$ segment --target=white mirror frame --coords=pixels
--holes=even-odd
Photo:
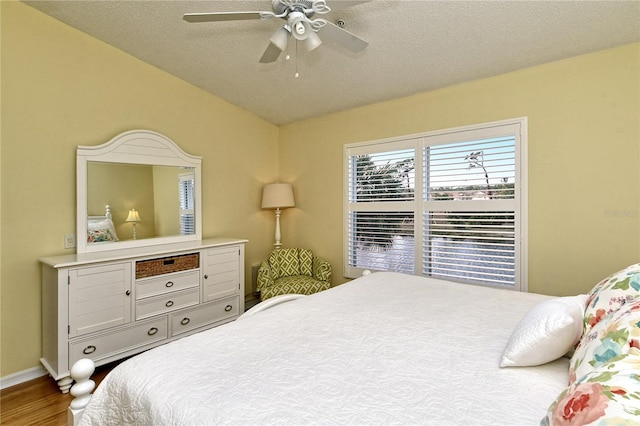
[[[96,252],[171,243],[197,241],[202,239],[201,194],[201,166],[202,158],[188,154],[179,148],[175,142],[163,135],[149,130],[132,130],[118,135],[106,143],[95,146],[78,146],[77,155],[77,253],[83,253]],[[190,167],[194,169],[195,183],[194,187],[195,193],[194,207],[195,219],[195,233],[190,235],[182,235],[148,238],[144,239],[91,244],[87,243],[88,214],[87,207],[87,162],[101,162],[169,166]]]

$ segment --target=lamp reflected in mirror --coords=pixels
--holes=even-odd
[[[137,240],[136,229],[136,224],[141,221],[141,219],[137,210],[132,208],[129,212],[125,222],[131,222],[133,227],[133,240]]]

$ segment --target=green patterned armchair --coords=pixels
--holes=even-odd
[[[310,294],[329,289],[332,269],[329,263],[313,255],[310,250],[299,248],[281,248],[271,252],[268,259],[262,262],[258,271],[257,282],[257,287],[260,293],[261,300],[284,294]]]

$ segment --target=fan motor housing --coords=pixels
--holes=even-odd
[[[306,14],[307,19],[315,14],[311,9],[313,5],[313,0],[288,0],[284,1],[280,0],[272,0],[272,9],[275,14],[280,15],[288,9],[292,11],[298,11]],[[304,12],[305,9],[310,11],[307,13]]]

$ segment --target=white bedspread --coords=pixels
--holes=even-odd
[[[282,304],[232,323],[173,342],[130,359],[111,372],[96,391],[81,420],[81,425],[194,425],[223,424],[240,425],[277,424],[386,425],[390,424],[469,425],[537,425],[550,404],[568,383],[567,359],[537,367],[500,369],[498,365],[502,351],[514,327],[527,310],[547,296],[447,283],[442,281],[392,273],[376,273],[318,294]]]

